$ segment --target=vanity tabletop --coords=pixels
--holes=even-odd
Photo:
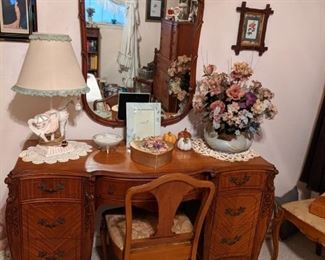
[[[97,149],[95,143],[91,140],[77,140],[87,143],[93,147],[92,151],[85,156],[80,157],[78,160],[69,160],[69,162],[49,164],[34,164],[30,162],[24,162],[19,158],[12,172],[13,175],[22,174],[32,174],[46,172],[46,174],[52,173],[59,174],[57,173],[77,175],[108,175],[113,177],[126,178],[150,178],[171,172],[185,172],[191,175],[201,172],[210,172],[242,170],[252,170],[256,169],[270,171],[275,171],[274,166],[261,157],[257,157],[248,161],[234,162],[224,161],[201,155],[192,150],[188,151],[182,151],[177,148],[174,148],[171,162],[161,167],[157,168],[149,167],[132,161],[129,150],[126,148],[125,143],[121,143],[109,153],[104,152]],[[37,140],[28,140],[24,145],[24,149],[30,146],[37,144]]]

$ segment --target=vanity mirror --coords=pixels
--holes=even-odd
[[[122,81],[118,66],[116,62],[123,37],[123,27],[128,26],[127,21],[122,26],[117,19],[110,19],[110,23],[97,23],[92,17],[91,24],[85,14],[89,12],[88,2],[100,3],[117,2],[126,2],[123,0],[79,0],[79,11],[82,51],[82,72],[86,79],[88,74],[87,84],[92,90],[87,94],[82,96],[83,106],[88,116],[96,122],[106,126],[117,127],[125,127],[125,120],[121,120],[116,117],[116,111],[119,92],[130,92],[151,93],[152,102],[161,102],[162,116],[161,125],[165,126],[178,122],[187,115],[191,108],[192,98],[195,91],[197,55],[204,8],[204,0],[163,0],[166,10],[160,23],[146,22],[144,17],[146,5],[144,0],[133,0],[138,3],[140,16],[138,29],[141,35],[139,42],[139,57],[142,68],[146,65],[145,69],[133,69],[134,73],[129,75],[128,81]],[[175,70],[175,64],[177,72],[183,66],[182,73],[173,73],[169,69]],[[104,11],[94,9],[95,15]],[[182,93],[176,91],[181,87]]]

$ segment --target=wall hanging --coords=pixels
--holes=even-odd
[[[28,41],[31,33],[37,31],[37,21],[36,0],[24,0],[20,1],[16,0],[2,0],[0,3],[0,40],[17,41]]]
[[[269,4],[267,4],[265,9],[258,9],[250,8],[246,7],[246,2],[242,2],[241,7],[237,7],[236,11],[240,12],[240,18],[236,45],[231,46],[237,56],[241,50],[254,50],[258,51],[260,56],[269,48],[265,46],[265,35],[267,26],[267,22],[270,15],[274,13]]]

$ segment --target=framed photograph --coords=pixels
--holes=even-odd
[[[160,135],[161,121],[161,103],[126,103],[127,112],[126,125],[127,130],[126,137],[126,143],[128,148],[130,143],[130,142],[134,140],[140,140],[144,138],[144,137]]]
[[[0,40],[21,41],[28,41],[29,36],[33,31],[37,31],[37,17],[36,0],[0,0]]]
[[[152,22],[150,21],[156,22],[161,20],[161,19],[164,15],[164,0],[146,0],[146,21]]]
[[[241,50],[254,50],[258,51],[260,56],[268,49],[265,45],[265,37],[268,19],[270,15],[274,13],[269,4],[267,4],[265,9],[255,9],[246,7],[246,2],[242,2],[241,7],[237,7],[236,11],[240,12],[240,18],[237,39],[237,43],[231,47],[235,52],[237,56]]]

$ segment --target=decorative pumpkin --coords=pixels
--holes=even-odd
[[[191,134],[187,129],[186,127],[184,130],[178,133],[178,137],[179,139],[183,137],[184,138],[191,138]]]
[[[169,142],[173,144],[175,144],[177,140],[176,135],[172,134],[174,133],[169,132],[167,134],[166,132],[163,136],[163,140],[167,142]]]
[[[192,142],[190,138],[186,138],[183,137],[179,138],[179,139],[177,143],[177,147],[181,150],[186,151],[188,151],[192,149]]]

